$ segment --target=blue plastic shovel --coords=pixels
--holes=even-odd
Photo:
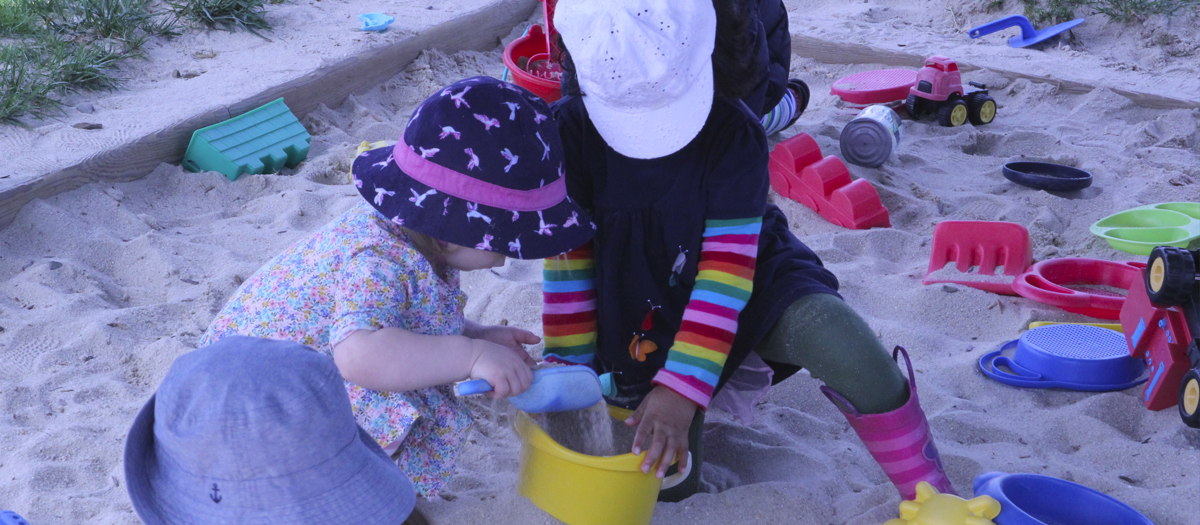
[[[1082,23],[1084,19],[1077,19],[1040,30],[1035,30],[1030,21],[1024,15],[1012,15],[986,24],[981,25],[969,30],[969,35],[972,39],[997,32],[1010,27],[1019,26],[1021,30],[1021,35],[1012,37],[1009,41],[1010,46],[1016,48],[1024,47],[1043,42]]]
[[[594,370],[587,366],[565,366],[534,370],[532,382],[528,390],[518,395],[507,398],[519,409],[528,413],[542,413],[584,409],[597,403],[603,398],[601,380]],[[483,379],[464,381],[455,386],[455,393],[460,396],[478,394],[493,391],[493,386]]]

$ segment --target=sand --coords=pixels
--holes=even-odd
[[[851,167],[852,175],[872,182],[890,213],[893,228],[852,231],[832,225],[801,205],[772,193],[798,234],[841,280],[841,292],[888,345],[903,344],[913,357],[918,387],[951,480],[967,496],[976,475],[991,471],[1037,473],[1079,482],[1124,501],[1160,525],[1193,525],[1200,510],[1200,433],[1183,425],[1173,409],[1150,413],[1139,400],[1141,389],[1104,393],[1017,389],[994,382],[978,372],[977,358],[1019,335],[1030,321],[1095,321],[1019,297],[1003,297],[963,286],[923,285],[934,223],[957,219],[1013,221],[1029,228],[1037,261],[1059,257],[1137,260],[1087,233],[1089,224],[1116,211],[1156,202],[1200,200],[1200,111],[1143,109],[1113,90],[1137,87],[1166,96],[1200,101],[1200,57],[1173,57],[1154,40],[1163,32],[1198,43],[1195,19],[1151,20],[1144,25],[1120,26],[1090,16],[1070,45],[1041,51],[1010,49],[999,35],[972,42],[959,30],[1015,11],[985,14],[983,1],[957,7],[945,2],[870,1],[863,3],[788,2],[794,34],[968,57],[971,62],[1105,86],[1085,94],[1062,94],[1052,85],[1012,80],[981,70],[966,77],[989,84],[1000,106],[996,122],[985,127],[941,128],[930,122],[908,123],[898,153],[878,169]],[[246,176],[233,183],[214,173],[191,174],[165,164],[141,181],[93,185],[28,204],[0,235],[0,505],[19,511],[34,524],[138,524],[125,491],[121,454],[127,427],[176,357],[193,349],[205,327],[241,281],[277,253],[335,217],[360,198],[346,179],[354,148],[362,140],[396,140],[415,104],[444,84],[473,74],[501,74],[498,48],[490,52],[426,53],[400,75],[364,95],[300,118],[315,136],[309,161],[280,175]],[[876,524],[897,516],[898,496],[838,412],[818,391],[819,382],[802,373],[771,389],[748,426],[717,410],[707,419],[702,493],[677,504],[658,504],[653,523],[667,525],[707,523]],[[436,524],[539,524],[556,522],[515,492],[519,447],[502,410],[480,401],[480,418],[444,496],[419,504]],[[506,323],[540,332],[540,264],[512,261],[501,269],[466,274],[467,316],[484,323]],[[794,56],[792,76],[809,81],[815,97],[807,114],[775,141],[802,131],[813,136],[826,155],[836,154],[840,129],[851,117],[827,95],[834,79],[878,65],[829,65]],[[1049,160],[1092,171],[1093,187],[1063,197],[1014,185],[999,173],[1004,161]]]

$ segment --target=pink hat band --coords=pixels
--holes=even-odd
[[[567,195],[564,178],[560,177],[547,185],[529,190],[518,190],[504,187],[475,178],[440,165],[420,156],[408,145],[401,141],[394,147],[393,158],[399,168],[408,176],[440,192],[471,202],[512,211],[523,211],[530,212],[546,210],[563,201]]]

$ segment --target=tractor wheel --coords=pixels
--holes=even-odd
[[[919,120],[924,110],[924,99],[921,98],[911,94],[906,98],[905,107],[911,119],[915,120]]]
[[[1194,428],[1200,428],[1200,370],[1196,369],[1191,369],[1185,375],[1180,389],[1178,406],[1181,417],[1185,424]]]
[[[1149,299],[1155,305],[1169,307],[1184,304],[1190,296],[1196,283],[1196,267],[1192,254],[1186,249],[1168,246],[1160,246],[1153,249],[1150,255],[1145,272],[1145,285]]]
[[[941,103],[938,112],[938,120],[941,125],[947,127],[957,127],[965,124],[968,120],[968,110],[966,102],[961,98],[954,96]]]
[[[994,119],[996,114],[996,103],[993,98],[985,94],[980,93],[968,95],[967,99],[968,111],[968,119],[972,124],[977,126],[991,123]]]

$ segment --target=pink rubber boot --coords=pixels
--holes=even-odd
[[[917,484],[922,481],[928,482],[941,493],[957,495],[945,473],[926,418],[919,404],[911,362],[905,349],[897,345],[893,353],[893,360],[902,353],[907,364],[910,398],[901,408],[882,414],[861,414],[841,395],[827,386],[822,386],[821,390],[840,410],[861,439],[872,456],[879,464],[905,500],[915,499]]]

